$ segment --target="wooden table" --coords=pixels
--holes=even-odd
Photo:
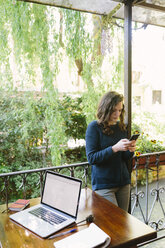
[[[78,217],[76,222],[83,220],[90,214],[94,214],[94,223],[107,233],[112,238],[111,243],[109,247],[123,247],[127,248],[132,247],[136,247],[137,244],[147,241],[151,239],[156,238],[157,234],[155,230],[151,228],[134,217],[111,203],[90,190],[91,189],[83,189],[81,193],[80,203]],[[7,213],[0,213],[0,240],[3,248],[34,248],[38,247],[41,248],[54,247],[53,244],[56,241],[61,239],[66,236],[59,237],[51,240],[46,239],[46,240],[40,238],[29,231],[23,228],[12,222],[9,218],[10,212]],[[36,204],[40,202],[40,198],[35,199],[31,199],[30,203],[31,206]],[[86,223],[85,225],[80,225],[76,230],[81,230],[87,227]],[[5,206],[1,204],[0,209],[1,212],[4,210]],[[61,231],[67,231],[65,229]]]

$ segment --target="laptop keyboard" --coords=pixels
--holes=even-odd
[[[32,210],[28,212],[40,218],[41,219],[42,219],[47,222],[48,222],[53,225],[55,225],[60,224],[66,220],[66,218],[62,217],[57,214],[53,213],[50,211],[45,209],[45,208],[44,208],[41,207],[37,208],[33,210]]]

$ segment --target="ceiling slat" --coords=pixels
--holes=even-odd
[[[58,7],[75,10],[94,14],[103,15],[107,15],[114,12],[113,11],[117,6],[120,3],[122,7],[114,14],[113,15],[113,17],[124,19],[124,2],[127,0],[16,0],[19,1],[23,1],[29,3],[33,3],[46,5]],[[132,20],[137,22],[165,27],[165,0],[134,0],[133,5]]]

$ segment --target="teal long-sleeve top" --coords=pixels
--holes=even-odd
[[[86,132],[86,151],[87,159],[89,163],[92,167],[91,178],[92,186],[92,190],[107,189],[124,186],[125,185],[130,184],[131,180],[130,179],[130,175],[127,168],[127,164],[128,160],[132,157],[134,153],[127,151],[121,151],[114,153],[111,147],[116,144],[121,139],[127,138],[127,132],[121,130],[118,124],[112,126],[113,133],[109,135],[105,135],[102,131],[102,128],[98,125],[97,121],[92,121],[88,126]]]

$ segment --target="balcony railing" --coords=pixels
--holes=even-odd
[[[81,170],[81,175],[78,176],[77,177],[81,176],[81,178],[83,182],[83,186],[87,188],[87,179],[89,170],[89,166],[88,162],[83,162],[85,163],[80,163],[67,165],[51,167],[47,167],[43,168],[35,169],[20,171],[12,172],[8,173],[0,174],[0,184],[1,188],[0,193],[0,201],[1,205],[2,203],[6,204],[6,209],[8,209],[8,205],[11,200],[12,190],[12,185],[14,181],[16,183],[14,184],[19,184],[19,186],[18,190],[22,192],[22,197],[26,199],[27,197],[27,192],[29,192],[28,188],[31,188],[31,182],[28,181],[29,176],[30,178],[34,175],[36,176],[35,178],[36,184],[35,182],[36,189],[35,187],[36,191],[39,187],[39,192],[38,196],[40,196],[41,195],[44,181],[44,177],[47,170],[50,170],[55,171],[62,174],[66,174],[72,176],[72,177],[76,177],[77,172]]]
[[[160,183],[160,171],[164,168],[165,164],[165,151],[161,152],[151,153],[141,155],[138,157],[134,157],[133,162],[133,168],[135,175],[135,186],[132,190],[131,197],[131,201],[132,205],[131,214],[134,215],[140,219],[160,233],[165,230],[165,204],[163,204],[164,199],[165,199],[164,195],[165,191],[165,178],[163,179],[163,183]],[[139,186],[138,181],[141,169],[143,169],[144,187]],[[149,242],[138,245],[140,247],[145,245],[151,242],[157,241],[165,238],[165,235],[159,236],[156,239]],[[154,174],[155,179],[154,183],[149,183],[151,173]],[[153,214],[155,210],[156,214]]]
[[[161,197],[161,194],[165,193],[165,184],[164,186],[160,186],[160,168],[165,165],[165,152],[160,152],[156,153],[150,153],[142,155],[138,157],[135,157],[133,162],[134,168],[136,174],[135,185],[134,193],[131,194],[132,206],[131,214],[132,213],[133,214],[135,210],[135,208],[139,207],[140,211],[142,217],[144,222],[147,224],[149,224],[157,230],[161,230],[162,228],[161,227],[163,224],[161,219],[156,222],[151,220],[152,215],[155,205],[156,201],[158,203],[163,214],[163,218],[165,218],[165,213]],[[143,191],[139,191],[138,182],[138,178],[139,172],[142,168],[144,169],[143,173],[145,173],[145,189],[143,186]],[[153,188],[149,190],[149,177],[150,173],[153,173],[154,171],[155,177],[155,181],[154,188]],[[141,203],[140,202],[140,198],[144,198],[145,196],[145,209],[142,209]],[[152,198],[150,197],[154,197],[152,204],[149,204],[149,198]]]
[[[132,187],[131,199],[132,203],[130,204],[132,205],[131,214],[135,215],[137,209],[138,211],[138,215],[144,222],[152,227],[158,231],[165,230],[165,209],[162,200],[163,194],[165,194],[165,186],[160,186],[160,170],[165,164],[165,151],[159,152],[141,155],[138,157],[134,157],[132,162],[135,175],[134,187]],[[83,183],[83,187],[90,186],[90,166],[87,161],[83,163],[79,163],[55,167],[48,167],[37,169],[29,170],[0,174],[0,198],[1,204],[6,203],[4,211],[8,209],[8,205],[11,200],[12,190],[12,184],[19,184],[19,191],[22,192],[22,197],[24,198],[28,197],[29,198],[29,193],[32,186],[32,182],[27,178],[35,177],[36,184],[34,185],[35,189],[39,188],[38,196],[41,195],[44,179],[44,177],[46,170],[52,170],[60,173],[69,175],[73,177],[81,177]],[[140,173],[141,168],[143,170],[143,174],[145,174],[145,185],[141,190],[138,184],[138,180]],[[149,189],[149,178],[151,172],[155,173],[155,178],[154,188]],[[154,210],[158,205],[161,210],[157,220],[152,220],[152,215]],[[145,200],[145,204],[141,203]],[[162,236],[163,239],[165,236]],[[34,197],[33,195],[30,197]]]

